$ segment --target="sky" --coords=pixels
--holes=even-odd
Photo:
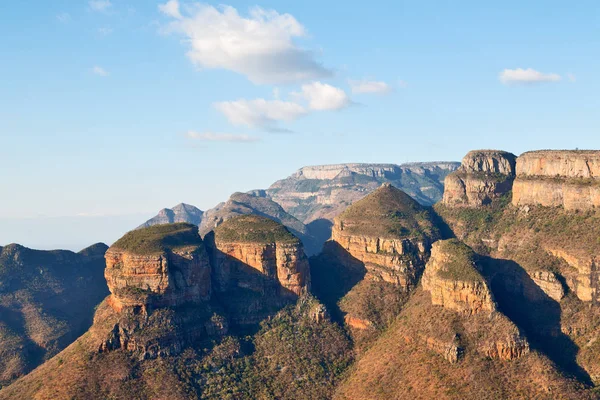
[[[483,148],[503,149],[518,154],[528,150],[556,148],[600,148],[600,7],[599,1],[385,1],[230,1],[226,3],[165,0],[30,0],[28,2],[0,1],[0,245],[17,242],[30,247],[79,249],[97,241],[111,242],[161,209],[185,202],[205,210],[228,198],[231,193],[266,187],[303,166],[349,162],[402,163],[412,161],[459,160],[469,150]]]

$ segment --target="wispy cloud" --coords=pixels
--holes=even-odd
[[[307,114],[307,109],[298,103],[279,100],[268,100],[260,98],[251,100],[241,99],[234,101],[218,102],[214,104],[215,108],[227,117],[231,124],[238,126],[246,126],[256,128],[275,129],[275,124],[280,121],[284,121],[288,122],[293,121]]]
[[[569,81],[569,82],[573,83],[577,81],[576,77],[573,73],[569,73],[568,72],[567,77]]]
[[[209,69],[226,69],[243,75],[256,84],[273,84],[305,81],[331,76],[332,71],[322,66],[317,60],[313,52],[300,47],[293,41],[297,38],[303,38],[307,36],[305,28],[291,14],[280,14],[276,11],[263,9],[259,7],[252,8],[247,16],[241,16],[235,8],[228,6],[215,7],[198,3],[185,7],[185,14],[177,0],[171,0],[159,6],[159,10],[172,20],[164,31],[181,35],[189,45],[187,56],[197,67]]]
[[[97,32],[102,36],[106,36],[110,35],[113,31],[113,29],[109,27],[100,27],[102,28],[98,28]]]
[[[244,134],[215,133],[211,132],[204,132],[202,133],[194,131],[188,131],[185,136],[189,139],[210,142],[226,142],[247,143],[256,142],[260,140],[260,138]]]
[[[557,82],[561,80],[561,75],[554,73],[543,73],[531,68],[526,69],[519,68],[515,69],[506,69],[501,72],[498,79],[505,85],[518,84],[527,84],[547,82]]]
[[[71,21],[71,17],[69,13],[63,12],[56,15],[56,19],[61,23],[67,23]]]
[[[103,68],[99,66],[94,66],[92,69],[92,73],[98,76],[105,77],[109,76],[109,72]]]
[[[102,12],[108,10],[112,5],[112,4],[110,0],[89,0],[88,4],[91,10],[98,12]]]
[[[352,92],[356,94],[385,94],[391,92],[391,87],[386,83],[382,81],[356,80],[349,80],[349,82]]]

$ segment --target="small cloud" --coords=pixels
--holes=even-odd
[[[518,68],[516,69],[506,69],[499,74],[499,79],[504,85],[517,84],[527,84],[547,82],[557,82],[561,80],[561,76],[555,73],[543,73],[530,68],[526,69]]]
[[[178,0],[171,0],[166,3],[158,6],[160,12],[161,12],[166,15],[176,19],[181,19],[183,18],[180,12],[180,6]]]
[[[109,27],[100,27],[102,28],[98,28],[97,32],[102,36],[106,36],[110,35],[113,31],[113,29]]]
[[[186,55],[195,66],[205,69],[224,69],[244,75],[252,82],[258,84],[273,84],[299,82],[333,76],[333,71],[324,67],[317,59],[314,51],[307,50],[296,43],[296,39],[308,37],[303,25],[290,14],[254,7],[250,9],[248,15],[241,15],[234,7],[228,6],[215,7],[204,4],[181,8],[178,0],[171,0],[159,6],[160,12],[173,19],[163,31],[181,35],[188,47]]]
[[[112,4],[110,0],[89,0],[88,4],[91,10],[98,12],[103,12],[110,8]]]
[[[61,23],[67,23],[71,21],[71,17],[69,13],[64,12],[57,15],[56,14],[56,19]]]
[[[98,76],[105,77],[106,77],[110,74],[105,69],[99,66],[94,66],[92,69],[92,73]]]
[[[223,114],[233,125],[267,129],[268,130],[277,129],[275,124],[280,121],[284,121],[288,122],[293,121],[307,114],[307,110],[303,106],[298,103],[278,100],[268,100],[260,98],[252,100],[241,99],[239,100],[214,103],[215,108]]]
[[[260,140],[260,138],[244,134],[215,133],[211,132],[207,132],[201,133],[194,131],[189,131],[186,133],[186,137],[193,140],[215,142],[226,142],[247,143],[256,142]]]
[[[370,93],[381,94],[385,94],[391,92],[391,87],[387,83],[380,81],[373,81],[363,80],[359,81],[353,80],[349,80],[352,92],[356,94],[365,94]]]
[[[575,75],[571,73],[568,73],[567,75],[568,81],[572,83],[576,82],[576,80],[577,80]]]
[[[351,104],[350,99],[343,89],[319,82],[314,82],[312,83],[303,85],[300,95],[301,96],[308,101],[310,109],[315,111],[334,110],[339,110],[346,107]]]

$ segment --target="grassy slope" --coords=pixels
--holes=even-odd
[[[156,225],[131,231],[126,234],[120,239],[112,245],[112,248],[130,252],[141,255],[161,253],[168,250],[175,250],[181,248],[192,246],[202,246],[202,241],[198,233],[198,227],[194,225],[185,223],[170,224]]]
[[[215,240],[222,242],[241,242],[264,243],[299,243],[299,239],[294,236],[285,226],[271,219],[254,215],[241,215],[227,220],[215,229]]]

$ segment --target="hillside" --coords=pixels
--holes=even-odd
[[[204,212],[196,207],[185,203],[181,203],[171,208],[165,208],[159,211],[157,215],[138,227],[137,229],[148,227],[161,224],[180,223],[188,223],[196,225],[200,225],[201,224]]]
[[[68,345],[80,335],[91,325],[94,308],[109,292],[103,277],[104,267],[104,256],[107,246],[103,244],[96,244],[76,253],[61,250],[51,251],[34,250],[12,243],[0,249],[0,387],[5,386],[15,379],[25,374],[53,356]]]

